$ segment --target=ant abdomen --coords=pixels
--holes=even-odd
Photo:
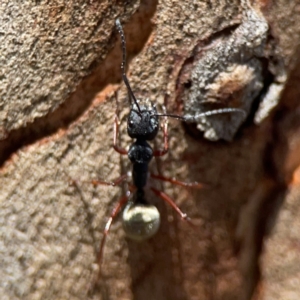
[[[127,237],[136,241],[142,241],[148,239],[156,234],[159,228],[160,224],[160,215],[158,209],[154,205],[142,203],[135,203],[130,200],[124,209],[122,219],[123,227]]]

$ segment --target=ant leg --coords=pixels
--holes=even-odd
[[[196,182],[183,182],[178,180],[174,178],[168,178],[161,175],[153,174],[151,172],[151,177],[155,179],[156,179],[178,185],[184,187],[191,188],[195,188],[200,189],[208,187],[204,184]]]
[[[128,176],[127,174],[123,174],[123,175],[114,180],[110,182],[109,181],[95,180],[91,180],[90,182],[95,186],[99,185],[103,185],[116,186],[121,184]]]
[[[175,203],[168,195],[163,192],[158,190],[153,187],[151,187],[151,190],[158,196],[163,200],[169,204],[180,216],[182,220],[187,221],[189,225],[193,227],[195,229],[197,228],[192,222],[190,218],[186,215],[188,214],[183,213],[180,209]]]
[[[164,144],[164,145],[163,149],[158,150],[154,150],[153,155],[153,156],[157,157],[165,155],[168,151],[169,147],[168,140],[168,121],[166,116],[164,122],[163,127]]]
[[[130,193],[128,193],[128,194],[120,198],[117,204],[114,208],[105,226],[105,228],[103,232],[103,236],[100,244],[99,249],[96,260],[96,262],[98,265],[98,272],[96,277],[93,283],[92,289],[94,289],[96,286],[101,276],[101,265],[104,249],[105,243],[112,223],[115,218],[118,214],[122,208],[127,202],[130,195]]]
[[[123,148],[118,145],[117,141],[119,134],[119,123],[120,125],[119,116],[118,101],[117,92],[115,92],[116,106],[115,118],[114,123],[114,130],[113,143],[113,147],[115,151],[122,155],[127,155],[128,153],[128,151],[127,150]]]
[[[123,175],[112,181],[100,180],[94,179],[96,180],[90,180],[88,181],[84,180],[80,180],[74,179],[68,176],[70,184],[86,183],[92,184],[95,186],[99,185],[116,186],[120,185],[128,176],[127,174],[123,174]]]

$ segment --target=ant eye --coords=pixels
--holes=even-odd
[[[156,127],[157,125],[157,123],[155,119],[154,120],[154,116],[150,118],[150,123],[152,127]]]
[[[134,123],[135,122],[131,120],[128,122],[128,125],[131,129],[133,127]]]

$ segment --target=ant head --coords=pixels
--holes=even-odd
[[[156,107],[149,102],[151,101],[146,100],[146,103],[141,105],[133,104],[129,114],[127,126],[128,135],[132,138],[139,139],[149,140],[153,140],[156,136],[158,132],[159,128],[159,124],[157,112]]]

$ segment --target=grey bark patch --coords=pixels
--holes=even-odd
[[[263,73],[264,65],[262,60],[267,40],[268,30],[268,24],[263,16],[244,1],[241,23],[235,28],[228,28],[214,37],[203,48],[203,42],[198,43],[193,50],[193,54],[192,63],[187,60],[180,73],[186,78],[177,80],[186,84],[188,79],[188,85],[181,89],[183,91],[177,98],[182,99],[184,106],[184,116],[194,116],[205,111],[222,107],[232,107],[244,109],[248,115],[251,110],[251,106],[255,98],[258,97],[264,86],[264,80]],[[234,113],[234,114],[211,116],[205,117],[198,121],[197,128],[204,133],[205,138],[212,140],[224,139],[225,140],[231,140],[244,120],[243,114]]]

